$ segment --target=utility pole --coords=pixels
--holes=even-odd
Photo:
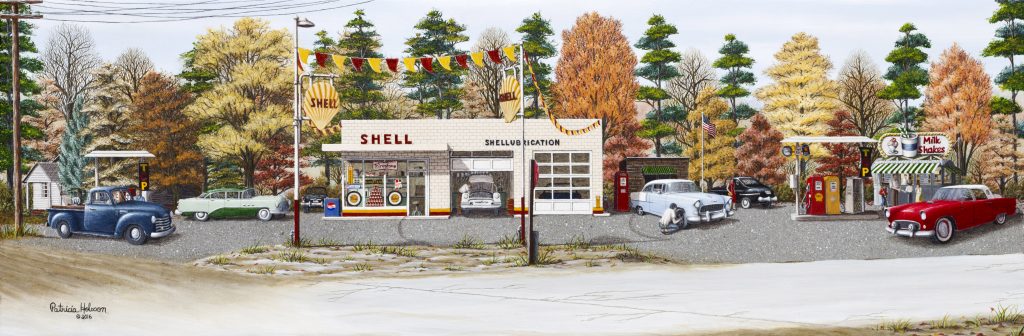
[[[12,97],[12,158],[13,180],[11,184],[13,185],[14,221],[17,235],[22,235],[24,231],[22,213],[24,206],[21,196],[23,192],[21,179],[21,153],[20,128],[21,124],[20,101],[20,77],[19,24],[19,20],[26,19],[40,19],[42,15],[20,14],[20,6],[24,4],[40,4],[43,0],[19,0],[17,1],[0,1],[0,5],[10,5],[11,12],[0,14],[0,19],[7,19],[12,32],[11,68],[12,88],[13,92]]]

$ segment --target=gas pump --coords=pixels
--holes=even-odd
[[[805,197],[807,212],[808,215],[826,215],[825,188],[825,179],[821,176],[811,176],[806,179],[807,187],[807,192]]]
[[[823,179],[826,187],[825,192],[825,212],[829,215],[837,215],[841,213],[840,200],[840,185],[839,187],[840,180],[838,176],[825,176]]]
[[[627,171],[619,171],[614,174],[615,188],[615,205],[616,211],[623,212],[630,212],[630,201],[629,176]]]

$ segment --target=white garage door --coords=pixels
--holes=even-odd
[[[477,172],[500,171],[512,171],[512,158],[454,158],[452,159],[451,171],[470,171]]]
[[[590,152],[536,152],[535,156],[539,170],[539,177],[534,196],[534,213],[539,214],[593,214],[592,213],[591,176]]]

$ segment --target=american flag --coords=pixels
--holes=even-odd
[[[713,138],[717,135],[717,131],[716,127],[710,120],[707,116],[703,116],[702,125],[705,132],[707,133],[708,137]]]

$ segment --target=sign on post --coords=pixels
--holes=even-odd
[[[140,162],[138,170],[139,187],[140,191],[149,191],[149,167],[148,163],[144,162]]]
[[[867,177],[871,175],[871,158],[874,149],[871,147],[860,147],[861,161],[860,177]]]

